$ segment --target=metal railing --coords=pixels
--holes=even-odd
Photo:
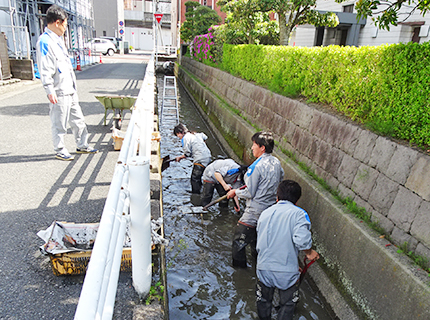
[[[165,56],[176,57],[177,55],[177,47],[169,46],[165,45],[167,46],[157,46],[157,54],[160,56]]]
[[[151,149],[151,140],[154,124],[155,65],[153,53],[146,69],[145,77],[133,110],[117,163],[101,219],[97,236],[87,270],[75,315],[74,320],[99,319],[112,319],[117,288],[125,233],[127,223],[130,222],[130,234],[132,246],[132,270],[133,284],[138,294],[142,297],[146,296],[149,292],[151,281],[151,230],[149,165]]]

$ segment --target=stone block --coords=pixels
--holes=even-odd
[[[423,201],[412,224],[410,232],[411,234],[429,247],[430,247],[430,202],[426,201]]]
[[[406,232],[410,232],[411,225],[415,218],[417,214],[419,208],[423,200],[418,196],[409,190],[400,185],[400,187],[396,197],[393,204],[390,209],[387,217],[395,223],[395,225],[402,229]]]
[[[256,86],[251,87],[253,88],[249,87],[250,90],[248,92],[250,98],[259,104],[264,104],[265,98],[265,93],[263,88]]]
[[[330,129],[334,120],[333,116],[322,112],[318,110],[315,110],[313,116],[309,125],[309,131],[313,134],[317,136],[321,139],[327,142],[330,133],[329,129]]]
[[[365,164],[361,163],[357,171],[357,173],[352,184],[352,189],[365,200],[368,200],[371,192],[373,188],[377,177],[379,172]]]
[[[387,234],[391,234],[391,233],[394,228],[394,223],[389,219],[385,217],[385,216],[374,210],[372,210],[372,212],[371,221],[377,223]]]
[[[266,129],[266,130],[270,131],[276,126],[275,117],[276,114],[274,113],[270,110],[268,108],[262,107],[259,116],[259,123],[263,125]]]
[[[347,198],[354,199],[356,195],[350,188],[346,186],[341,182],[340,182],[337,188],[339,192],[339,195],[343,198]]]
[[[340,148],[341,143],[345,137],[345,136],[348,132],[347,122],[341,120],[334,116],[331,116],[331,123],[326,136],[326,141],[330,144],[337,148]]]
[[[354,155],[353,157],[360,161],[364,163],[368,163],[369,160],[376,140],[378,136],[371,132],[366,130],[361,130],[360,134],[358,138],[358,142],[356,147],[354,151]]]
[[[292,137],[290,142],[293,147],[296,148],[297,148],[301,134],[301,133],[303,130],[303,129],[297,126]]]
[[[314,109],[304,104],[300,104],[300,107],[296,107],[294,115],[292,121],[297,125],[303,128],[308,129],[310,125],[314,113]]]
[[[157,174],[150,174],[150,198],[160,200],[161,192],[161,179],[158,177],[161,175]]]
[[[338,187],[340,183],[335,177],[330,174],[327,174],[327,176],[325,180],[330,187],[331,188],[334,190],[338,189]]]
[[[343,160],[346,155],[345,153],[336,148],[330,148],[328,153],[328,157],[327,157],[325,162],[324,163],[324,167],[327,172],[339,179],[339,174],[338,176],[339,171],[339,167],[340,167]]]
[[[10,58],[9,60],[10,70],[13,75],[14,78],[18,78],[22,80],[34,80],[34,71],[33,60],[29,59],[14,59]]]
[[[287,120],[285,123],[286,126],[285,127],[284,138],[288,140],[286,141],[291,141],[294,135],[296,130],[299,130],[299,128],[294,124],[290,121]]]
[[[274,113],[273,118],[274,123],[272,132],[273,132],[276,137],[276,140],[280,141],[285,135],[286,130],[287,126],[287,120],[283,119],[280,115]]]
[[[321,141],[318,137],[314,136],[311,136],[310,147],[309,145],[308,153],[308,157],[314,161],[314,163],[315,163],[320,166],[321,165],[319,162],[315,161],[318,155],[319,147],[321,145]]]
[[[358,169],[361,164],[360,161],[357,160],[346,154],[345,154],[339,167],[337,173],[337,179],[347,187],[350,188],[355,177],[357,173]]]
[[[427,260],[426,264],[425,264],[427,268],[430,268],[430,249],[426,246],[421,243],[418,243],[416,250],[415,249],[415,254],[419,255],[419,256],[423,257]]]
[[[294,116],[295,110],[295,109],[301,106],[302,105],[298,102],[294,100],[290,99],[286,97],[282,97],[281,99],[281,103],[282,103],[281,107],[279,110],[279,114],[284,117],[284,118],[290,120],[291,122]]]
[[[396,150],[396,144],[393,142],[383,137],[378,137],[375,142],[375,145],[372,152],[371,156],[369,160],[369,165],[375,168],[379,171],[385,174],[387,173],[388,166],[390,163],[395,150]]]
[[[397,194],[399,189],[399,185],[382,174],[380,173],[377,178],[373,189],[369,197],[369,204],[373,207],[379,212],[385,216],[387,216],[388,212],[392,205]]]
[[[349,124],[344,125],[346,126],[338,125],[338,139],[335,143],[335,146],[338,146],[341,150],[350,155],[353,156],[359,141],[359,137],[361,133],[362,129],[355,125]]]
[[[157,220],[160,216],[161,215],[160,202],[159,200],[150,200],[151,218]]]
[[[306,130],[301,130],[301,134],[298,143],[297,148],[300,153],[306,156],[308,156],[309,150],[311,146],[312,140],[312,135]]]
[[[277,95],[272,92],[269,91],[266,93],[266,97],[264,101],[264,106],[272,112],[279,114],[278,110],[279,108],[278,98]]]
[[[410,173],[412,167],[417,160],[418,156],[418,152],[411,148],[400,145],[398,145],[392,157],[387,169],[386,174],[393,180],[400,184],[404,185]]]
[[[316,148],[314,156],[312,158],[316,163],[324,169],[326,169],[326,166],[331,148],[331,146],[324,141],[322,140],[318,137],[314,136],[312,144],[311,149]]]
[[[410,174],[408,178],[405,186],[419,195],[427,201],[430,201],[430,156],[421,156],[412,167]]]
[[[357,194],[353,200],[359,208],[364,208],[369,215],[371,216],[374,209],[363,199],[358,195]],[[386,219],[385,216],[384,218]]]
[[[413,237],[396,226],[395,226],[391,234],[391,238],[393,239],[394,243],[398,245],[399,246],[403,246],[406,242],[407,244],[407,250],[410,251],[415,251],[416,248],[418,244],[418,241]]]

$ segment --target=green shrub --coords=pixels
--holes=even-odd
[[[422,44],[409,43],[405,44],[384,45],[375,47],[343,47],[335,46],[306,48],[302,47],[246,45],[224,45],[221,69],[263,86],[278,93],[291,97],[304,96],[310,101],[332,105],[340,112],[367,125],[377,132],[413,142],[421,146],[430,146],[430,110],[429,106],[430,92],[429,80],[430,76],[430,42]]]

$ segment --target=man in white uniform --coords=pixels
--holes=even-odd
[[[77,153],[88,153],[93,154],[99,151],[88,146],[88,133],[83,114],[78,101],[76,79],[71,62],[66,49],[63,36],[67,28],[67,13],[57,5],[53,5],[47,10],[46,17],[47,26],[44,33],[39,38],[36,46],[37,54],[38,67],[42,83],[50,103],[50,114],[54,149],[56,153],[55,157],[61,160],[70,161],[74,159],[65,146],[64,141],[64,137],[67,132],[67,123],[69,123],[72,129],[77,147]]]

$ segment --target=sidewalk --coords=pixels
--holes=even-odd
[[[35,235],[39,230],[46,229],[54,220],[81,223],[99,222],[108,192],[119,153],[113,150],[110,128],[112,113],[108,113],[108,126],[103,126],[104,108],[95,98],[97,94],[111,95],[122,94],[138,95],[146,64],[140,60],[130,60],[96,65],[77,73],[79,98],[88,128],[90,146],[99,149],[99,153],[91,155],[75,153],[75,144],[70,130],[66,137],[66,146],[75,157],[74,161],[67,162],[55,159],[51,139],[48,100],[39,80],[29,81],[21,81],[0,87],[0,122],[2,133],[0,137],[0,192],[2,200],[0,204],[0,250],[3,256],[0,260],[0,293],[4,297],[0,307],[0,315],[6,319],[73,319],[84,276],[55,277],[52,272],[49,258],[40,254],[38,248],[43,242]],[[135,307],[142,303],[134,290],[130,273],[122,273],[119,280],[114,315],[114,319],[133,319],[138,312]],[[125,127],[130,117],[130,113],[126,112],[124,122]]]

